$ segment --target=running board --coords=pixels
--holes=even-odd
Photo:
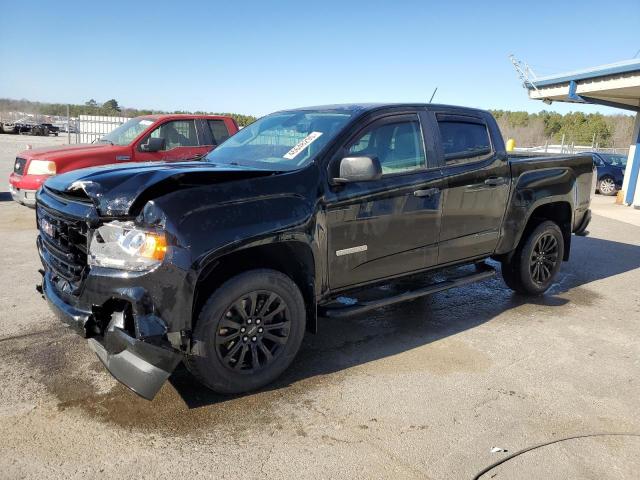
[[[420,289],[407,291],[397,295],[386,297],[381,299],[368,301],[342,307],[320,307],[318,315],[329,318],[344,318],[394,304],[411,300],[453,288],[484,280],[492,277],[496,275],[496,270],[488,265],[482,265],[482,270],[465,276],[449,280],[441,281]]]

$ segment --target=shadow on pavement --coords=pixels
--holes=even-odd
[[[573,237],[571,260],[564,264],[557,282],[543,297],[526,297],[515,294],[506,287],[499,276],[483,282],[451,290],[410,302],[389,307],[345,320],[319,319],[319,334],[307,334],[300,352],[293,364],[275,383],[267,387],[263,391],[282,389],[300,380],[333,373],[413,349],[477,326],[489,321],[508,310],[530,305],[533,313],[541,306],[561,309],[567,303],[588,305],[600,296],[596,292],[580,288],[585,284],[620,274],[640,267],[640,246],[587,237]],[[226,401],[244,396],[224,396],[213,393],[198,383],[182,366],[169,380],[190,409]],[[405,281],[391,288],[406,289],[409,283]]]

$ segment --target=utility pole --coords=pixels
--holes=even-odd
[[[70,123],[70,109],[69,105],[66,106],[67,120],[67,134],[68,144],[71,144],[71,140]]]
[[[537,81],[537,77],[529,65],[524,62],[519,60],[512,54],[508,56],[518,75],[523,83],[523,87],[527,88],[527,85],[531,85],[538,93],[539,91],[535,83]]]

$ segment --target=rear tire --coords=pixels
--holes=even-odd
[[[305,332],[306,312],[304,301],[297,285],[287,276],[274,270],[258,269],[239,274],[227,281],[212,294],[200,311],[193,333],[192,353],[185,357],[185,363],[190,372],[204,385],[216,392],[226,394],[237,394],[257,389],[275,380],[292,362],[298,352]]]
[[[562,233],[557,224],[551,221],[543,221],[524,238],[523,238],[510,260],[502,262],[502,276],[508,287],[519,293],[531,295],[541,295],[551,286],[560,268],[564,254],[564,241]]]

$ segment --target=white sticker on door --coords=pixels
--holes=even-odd
[[[283,156],[283,158],[291,160],[295,158],[299,153],[311,144],[318,138],[322,135],[322,132],[311,132],[310,134],[299,142]]]

